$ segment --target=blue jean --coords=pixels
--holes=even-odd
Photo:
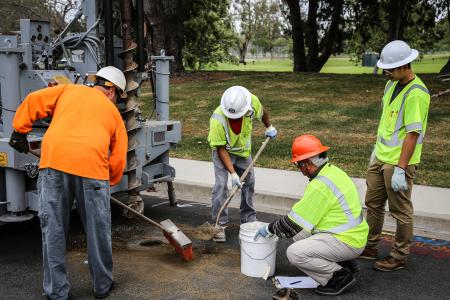
[[[215,176],[215,182],[212,193],[212,220],[215,224],[218,212],[228,196],[228,189],[227,185],[228,179],[228,172],[222,162],[215,149],[212,153],[212,161],[214,166]],[[243,186],[241,190],[240,219],[241,224],[249,222],[256,221],[256,212],[253,206],[254,187],[255,183],[254,169],[252,168],[244,180]],[[230,157],[236,172],[240,176],[244,173],[245,169],[252,163],[252,157],[244,158],[231,154]],[[228,223],[228,207],[222,213],[219,219],[219,225],[224,225]]]
[[[68,299],[70,286],[66,272],[65,262],[66,248],[68,237],[70,214],[74,201],[82,221],[87,237],[88,257],[89,267],[94,287],[94,291],[98,293],[104,293],[109,290],[112,283],[112,269],[111,218],[109,181],[86,178],[47,168],[40,170],[37,184],[39,196],[39,216],[41,224],[44,278],[43,283],[44,292],[50,299]]]

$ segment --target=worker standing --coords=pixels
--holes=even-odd
[[[119,183],[126,163],[127,135],[123,121],[115,104],[117,96],[124,91],[126,81],[122,72],[115,67],[109,66],[98,70],[94,87],[69,84],[42,89],[29,94],[18,108],[13,123],[14,130],[9,144],[18,151],[27,153],[29,148],[26,134],[31,131],[33,122],[41,118],[52,117],[51,123],[42,140],[39,177],[37,185],[39,196],[39,215],[42,233],[43,267],[44,271],[43,288],[48,299],[67,299],[69,295],[69,282],[66,274],[65,259],[71,209],[74,201],[83,223],[87,238],[89,268],[93,281],[95,298],[106,298],[113,287],[110,200],[110,186]]]
[[[365,202],[367,207],[367,220],[370,228],[367,246],[360,258],[377,259],[379,254],[377,249],[383,225],[386,201],[388,201],[390,214],[396,219],[397,223],[395,242],[389,255],[374,264],[374,268],[384,271],[392,271],[404,268],[408,256],[413,234],[413,206],[411,200],[411,193],[417,165],[420,161],[424,136],[426,131],[428,113],[430,101],[429,91],[423,82],[411,69],[411,62],[417,58],[418,51],[410,48],[408,44],[399,40],[388,43],[383,49],[377,66],[383,69],[389,80],[386,85],[382,102],[382,113],[377,133],[377,141],[371,157],[367,175],[367,190]]]
[[[277,134],[277,130],[271,125],[268,112],[262,105],[258,97],[252,94],[245,88],[241,86],[232,86],[225,91],[222,96],[220,106],[215,109],[210,119],[210,128],[208,137],[208,141],[212,149],[212,158],[215,174],[215,182],[212,193],[212,220],[215,222],[218,213],[221,207],[227,198],[228,190],[227,185],[229,172],[231,176],[232,185],[241,188],[240,223],[252,222],[256,220],[256,212],[253,206],[254,185],[255,181],[253,167],[250,171],[242,183],[239,178],[252,161],[251,154],[251,139],[253,123],[254,119],[262,121],[266,128],[265,135],[273,139]],[[216,242],[226,242],[225,226],[228,222],[228,210],[225,209],[219,219],[220,231],[212,238]]]
[[[368,230],[368,225],[364,219],[357,189],[352,180],[344,171],[328,162],[327,151],[329,147],[323,145],[314,135],[301,135],[294,140],[292,146],[292,162],[299,168],[303,175],[310,179],[303,196],[292,208],[289,214],[267,225],[262,226],[255,235],[255,240],[261,236],[270,237],[275,234],[282,238],[294,238],[294,243],[287,248],[287,256],[289,261],[320,284],[315,291],[320,294],[331,296],[339,295],[356,284],[356,280],[352,273],[358,271],[359,267],[354,259],[360,255],[366,245]]]

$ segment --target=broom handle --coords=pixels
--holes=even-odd
[[[125,209],[131,212],[142,219],[155,226],[162,230],[164,232],[171,234],[171,232],[166,229],[161,225],[142,214],[130,207],[122,203],[122,202],[112,196],[110,197],[113,202]],[[35,156],[39,158],[40,158],[40,153],[31,149],[29,149],[29,152]]]
[[[161,225],[142,214],[130,207],[126,205],[117,199],[111,196],[111,200],[116,204],[127,210],[131,212],[142,219],[155,226],[162,230],[164,232],[171,234],[171,232],[166,229]]]
[[[266,137],[265,141],[263,143],[250,164],[245,170],[240,179],[241,183],[244,180],[259,157],[269,142],[270,141],[270,137]],[[233,187],[229,196],[224,203],[217,214],[215,226],[217,227],[218,225],[220,216],[223,211],[229,204],[239,188],[235,185]]]

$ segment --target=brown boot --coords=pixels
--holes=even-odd
[[[378,258],[378,251],[377,249],[373,249],[369,248],[366,247],[363,251],[359,257],[359,258],[363,259],[374,260]]]
[[[390,256],[378,261],[374,264],[374,268],[381,271],[393,271],[405,268],[406,262],[405,260],[398,260],[392,257],[393,256]]]

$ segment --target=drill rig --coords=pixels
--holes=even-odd
[[[144,23],[143,0],[83,0],[72,21],[57,36],[51,37],[49,22],[25,19],[20,19],[20,32],[0,34],[0,222],[18,222],[32,219],[38,209],[38,196],[36,186],[38,171],[38,158],[31,154],[19,153],[9,146],[8,142],[13,131],[12,122],[17,108],[25,97],[31,92],[58,84],[92,84],[90,76],[103,66],[114,65],[124,72],[127,82],[125,91],[128,96],[125,102],[118,104],[118,108],[122,115],[128,134],[128,143],[127,164],[122,181],[111,189],[111,193],[125,195],[122,199],[130,206],[142,212],[143,204],[140,192],[153,187],[155,183],[166,182],[168,186],[168,195],[171,206],[175,205],[175,194],[172,183],[175,176],[175,170],[169,163],[169,149],[181,140],[181,125],[179,121],[169,120],[169,63],[174,58],[165,55],[164,50],[157,56],[152,56],[148,62],[144,47]],[[141,116],[137,100],[141,84],[149,79],[153,87],[155,120],[147,120]],[[51,121],[50,119],[36,122],[28,136],[32,152],[39,151],[42,139]],[[86,32],[70,32],[71,27],[82,19],[86,20]]]

